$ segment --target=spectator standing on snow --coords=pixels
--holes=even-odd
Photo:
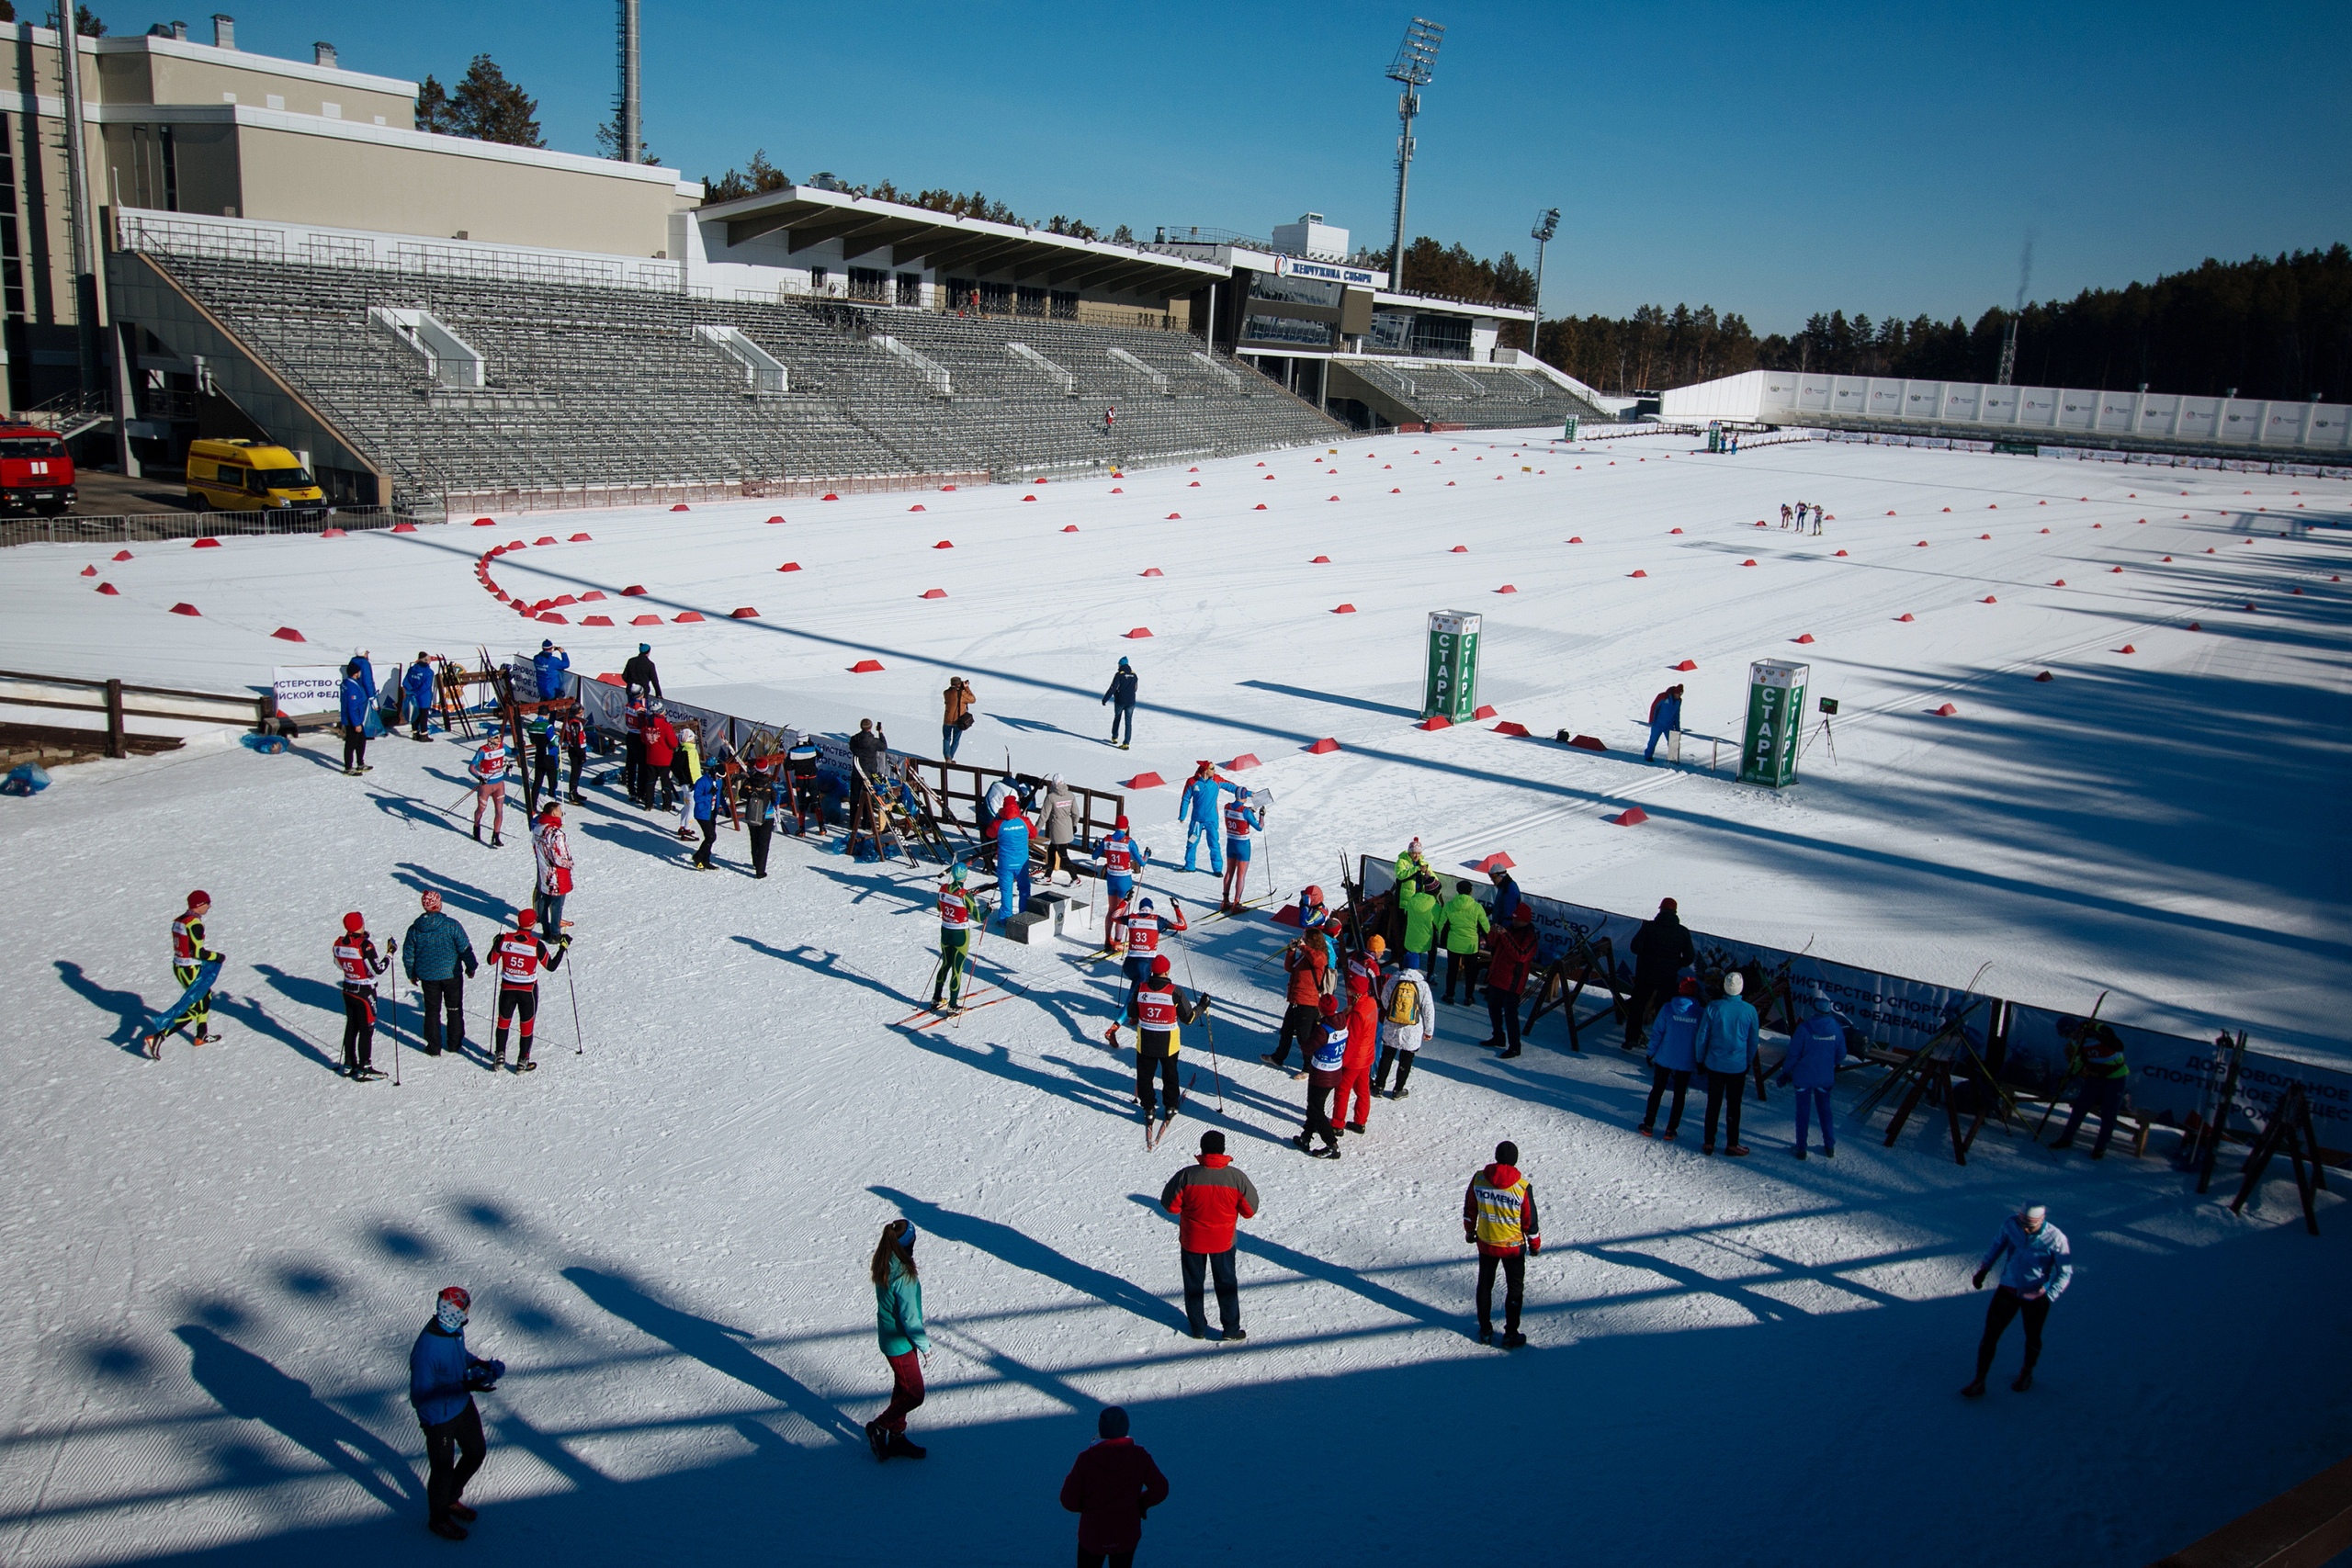
[[[1409,1097],[1407,1084],[1415,1064],[1417,1052],[1430,1037],[1434,1025],[1434,1000],[1428,978],[1416,970],[1400,968],[1388,977],[1380,999],[1385,1037],[1374,1077],[1374,1090],[1396,1100]],[[1388,1086],[1388,1075],[1393,1065],[1396,1075],[1393,1089]]]
[[[415,660],[403,673],[402,683],[413,739],[423,741],[428,738],[428,719],[435,705],[436,682],[427,653],[421,649]]]
[[[748,832],[754,879],[764,879],[775,826],[777,785],[770,766],[771,758],[761,758],[749,764],[737,780],[741,814]]]
[[[2000,1282],[1988,1306],[1973,1381],[1961,1391],[1965,1397],[1981,1397],[2001,1338],[2010,1321],[2023,1315],[2025,1345],[2022,1367],[2012,1386],[2017,1393],[2029,1391],[2041,1350],[2042,1328],[2051,1308],[2068,1286],[2072,1274],[2070,1245],[2064,1234],[2047,1221],[2044,1205],[2029,1204],[2005,1221],[1994,1245],[1981,1259],[1973,1278],[1973,1288],[1982,1289],[1987,1273],[2001,1264]]]
[[[1455,896],[1444,904],[1438,924],[1447,955],[1443,1001],[1453,1004],[1456,981],[1462,984],[1462,1005],[1475,1005],[1477,998],[1479,950],[1491,922],[1484,906],[1476,898],[1466,879],[1457,879]]]
[[[1404,966],[1428,973],[1431,971],[1439,903],[1436,894],[1438,886],[1433,878],[1423,876],[1409,884],[1400,884],[1397,892],[1397,906],[1403,918]]]
[[[1295,1146],[1315,1157],[1339,1159],[1339,1133],[1327,1111],[1329,1100],[1344,1078],[1348,1025],[1337,998],[1326,995],[1320,1002],[1320,1019],[1315,1043],[1307,1058],[1308,1098],[1303,1131],[1293,1142]],[[1324,1144],[1320,1149],[1310,1148],[1310,1142],[1319,1134]]]
[[[1521,901],[1522,893],[1506,867],[1496,866],[1489,874],[1495,895],[1488,915],[1490,926],[1508,927]]]
[[[1007,794],[996,821],[996,847],[1000,903],[998,914],[1005,918],[1026,910],[1031,896],[1031,847],[1034,827],[1022,810],[1018,795]]]
[[[478,962],[464,930],[444,911],[442,895],[429,888],[421,895],[422,914],[411,923],[401,956],[407,977],[420,987],[422,997],[424,1055],[442,1055],[446,1037],[450,1053],[463,1053],[463,980],[478,973]]]
[[[1129,749],[1132,739],[1133,719],[1138,684],[1138,679],[1128,660],[1123,657],[1101,701],[1113,707],[1110,739],[1123,750]]]
[[[923,1459],[928,1451],[906,1439],[907,1416],[925,1401],[922,1360],[930,1351],[922,1314],[921,1280],[911,1251],[918,1233],[913,1222],[900,1217],[885,1224],[868,1271],[876,1292],[878,1344],[893,1376],[893,1392],[886,1410],[864,1427],[869,1447],[878,1462],[893,1458]]]
[[[1652,761],[1656,748],[1662,738],[1668,740],[1670,763],[1679,763],[1679,740],[1684,687],[1679,682],[1657,694],[1653,700],[1648,716],[1649,734],[1645,751],[1645,762]]]
[[[1652,1137],[1660,1101],[1670,1088],[1672,1097],[1667,1127],[1662,1135],[1665,1141],[1676,1140],[1691,1076],[1697,1066],[1696,1043],[1702,1013],[1698,978],[1691,976],[1681,979],[1678,993],[1658,1014],[1649,1038],[1648,1060],[1652,1070],[1652,1085],[1638,1132],[1645,1137]]]
[[[1462,1213],[1466,1241],[1478,1248],[1476,1298],[1479,1324],[1477,1337],[1481,1345],[1494,1343],[1492,1325],[1492,1293],[1497,1272],[1501,1271],[1506,1284],[1504,1348],[1518,1348],[1527,1341],[1518,1329],[1523,1303],[1526,1257],[1540,1252],[1540,1226],[1532,1184],[1516,1166],[1520,1156],[1516,1145],[1507,1139],[1497,1145],[1493,1162],[1474,1173],[1465,1193]]]
[[[470,1306],[470,1295],[463,1287],[448,1286],[437,1294],[435,1315],[418,1335],[411,1352],[409,1397],[426,1440],[429,1472],[426,1492],[429,1529],[447,1540],[463,1540],[469,1533],[463,1526],[476,1519],[476,1511],[461,1502],[465,1487],[485,1460],[487,1441],[473,1394],[493,1389],[505,1370],[503,1361],[474,1357],[463,1340]]]
[[[1329,992],[1328,948],[1319,934],[1320,919],[1286,945],[1282,958],[1287,975],[1286,1003],[1275,1050],[1261,1059],[1280,1069],[1285,1066],[1293,1041],[1299,1044],[1302,1066],[1292,1075],[1294,1079],[1305,1077],[1321,1032],[1321,1003]]]
[[[1794,1085],[1795,1158],[1805,1159],[1809,1112],[1818,1119],[1824,1156],[1834,1159],[1836,1144],[1831,1114],[1831,1093],[1838,1069],[1847,1054],[1844,1026],[1826,1000],[1817,995],[1809,1002],[1810,1016],[1792,1033],[1789,1046],[1775,1079],[1781,1086]]]
[[[2067,1017],[2060,1021],[2059,1032],[2069,1040],[2069,1067],[2082,1080],[2070,1116],[2053,1149],[2067,1149],[2086,1115],[2096,1109],[2102,1119],[2089,1158],[2103,1159],[2122,1109],[2124,1096],[2130,1078],[2124,1044],[2110,1026],[2094,1021],[2088,1023]]]
[[[388,952],[379,956],[361,914],[355,910],[343,917],[343,934],[333,943],[332,955],[339,972],[341,994],[345,1014],[343,1074],[355,1081],[373,1080],[386,1075],[372,1067],[372,1040],[379,998],[377,980],[389,967],[397,942],[388,942]]]
[[[1739,1141],[1739,1126],[1747,1077],[1755,1058],[1759,1037],[1759,1021],[1755,1009],[1743,998],[1744,976],[1736,969],[1723,976],[1724,996],[1708,1004],[1702,1013],[1696,1045],[1699,1063],[1707,1073],[1707,1098],[1702,1154],[1713,1155],[1719,1113],[1724,1113],[1724,1154],[1736,1158],[1750,1153]]]
[[[1076,879],[1070,858],[1070,848],[1077,836],[1078,801],[1059,772],[1048,775],[1048,784],[1040,811],[1040,824],[1046,846],[1044,878],[1049,885],[1055,881],[1057,872],[1065,881]]]
[[[1148,1511],[1167,1498],[1170,1487],[1148,1451],[1131,1441],[1129,1418],[1123,1407],[1110,1406],[1098,1415],[1099,1441],[1080,1453],[1062,1486],[1059,1498],[1065,1510],[1079,1514],[1077,1568],[1131,1568]]]
[[[678,755],[679,737],[658,699],[648,705],[643,723],[644,764],[641,773],[644,797],[640,804],[650,810],[655,808],[655,798],[658,788],[660,809],[666,812],[676,808],[676,786],[673,771]]]
[[[586,723],[576,702],[567,702],[557,725],[557,735],[568,762],[569,777],[568,801],[572,804],[585,804],[579,788],[584,765],[588,735]]]
[[[541,931],[559,934],[567,923],[562,918],[564,901],[572,887],[572,864],[560,804],[551,798],[538,815],[532,835],[537,885],[534,904]]]
[[[1492,1035],[1487,1045],[1501,1047],[1500,1059],[1515,1058],[1522,1053],[1519,1006],[1539,945],[1532,908],[1522,903],[1515,912],[1510,929],[1494,933],[1487,982],[1487,995]]]
[[[370,770],[365,761],[368,738],[366,728],[373,701],[372,681],[362,681],[363,662],[356,659],[345,666],[339,692],[339,716],[344,733],[344,774],[352,777]]]
[[[1207,1283],[1213,1277],[1224,1341],[1238,1341],[1248,1337],[1241,1325],[1235,1261],[1238,1220],[1255,1218],[1261,1199],[1250,1179],[1230,1162],[1224,1132],[1212,1130],[1201,1134],[1198,1162],[1180,1169],[1165,1185],[1161,1197],[1162,1207],[1180,1219],[1180,1245],[1187,1317],[1192,1337],[1206,1337],[1204,1302]]]
[[[532,660],[536,681],[537,700],[545,703],[562,697],[570,663],[568,653],[548,639],[543,639],[541,649]]]
[[[1695,950],[1689,932],[1679,922],[1677,900],[1670,897],[1662,899],[1657,916],[1643,925],[1628,943],[1635,961],[1625,1045],[1628,1050],[1640,1046],[1652,1015],[1676,993],[1682,971],[1695,964]]]
[[[976,723],[976,694],[963,676],[952,677],[943,694],[943,726],[942,758],[952,761],[955,757],[964,732]]]
[[[650,643],[640,642],[636,654],[625,662],[621,673],[625,689],[631,698],[649,701],[661,699],[663,695],[658,671],[650,656]]]
[[[1330,1122],[1360,1135],[1365,1133],[1372,1099],[1371,1078],[1377,1055],[1380,1015],[1368,980],[1360,975],[1351,978],[1345,1014],[1347,1028],[1341,1072],[1337,1084]]]
[[[701,772],[691,788],[691,805],[694,818],[701,836],[701,842],[690,862],[695,870],[707,871],[714,869],[712,857],[715,845],[716,818],[718,807],[718,775],[707,770]]]

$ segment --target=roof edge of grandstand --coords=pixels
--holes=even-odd
[[[414,98],[420,85],[415,82],[203,44],[193,40],[146,35],[79,39],[79,52],[91,55],[148,53],[222,65],[295,79],[346,86]],[[56,48],[58,36],[54,28],[22,21],[0,22],[0,40],[27,42],[40,47]]]
[[[1047,250],[1128,262],[1196,278],[1202,286],[1229,278],[1229,270],[1209,263],[1170,255],[1149,247],[1086,239],[1027,226],[965,217],[923,208],[804,186],[790,186],[699,208],[695,216],[705,224],[724,222],[729,247],[780,229],[822,228],[826,237],[853,238],[866,231],[880,233],[892,226],[1023,243]],[[875,249],[887,243],[910,250],[916,248],[910,238],[876,239]]]

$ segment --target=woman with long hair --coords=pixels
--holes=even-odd
[[[923,1403],[925,1395],[922,1360],[930,1351],[922,1312],[922,1287],[911,1250],[918,1234],[912,1221],[901,1218],[886,1223],[871,1261],[869,1273],[876,1292],[878,1341],[893,1376],[893,1392],[887,1409],[865,1427],[869,1446],[878,1462],[893,1457],[922,1459],[928,1450],[906,1439],[907,1415]]]

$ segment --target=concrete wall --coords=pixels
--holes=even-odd
[[[1668,420],[1725,419],[1797,425],[1812,420],[1883,422],[1965,429],[1989,437],[2095,439],[2104,436],[2123,440],[2338,452],[2352,449],[2352,409],[2343,405],[2122,391],[2019,387],[1779,371],[1756,371],[1666,392],[1661,400],[1661,417]]]

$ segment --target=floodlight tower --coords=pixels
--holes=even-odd
[[[617,158],[635,164],[644,159],[639,59],[641,35],[639,0],[617,0],[617,31],[619,80],[616,118],[618,136]]]
[[[1400,124],[1396,160],[1397,186],[1389,288],[1400,289],[1406,237],[1407,199],[1409,167],[1415,148],[1412,128],[1420,106],[1418,89],[1431,81],[1431,67],[1442,40],[1444,27],[1416,17],[1410,23],[1386,76],[1403,85],[1398,103]]]
[[[1538,244],[1538,263],[1533,300],[1535,320],[1531,329],[1530,357],[1535,357],[1540,338],[1541,321],[1541,301],[1545,248],[1556,232],[1560,214],[1556,207],[1540,212],[1529,234]]]

